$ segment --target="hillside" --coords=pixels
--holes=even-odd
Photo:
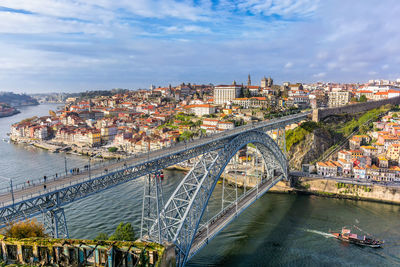
[[[312,163],[318,160],[329,150],[333,149],[346,140],[346,137],[355,131],[360,131],[360,133],[365,133],[372,128],[372,121],[376,121],[382,114],[386,114],[389,110],[395,108],[388,105],[362,113],[356,114],[347,114],[336,116],[327,117],[324,121],[318,123],[312,122],[304,122],[298,127],[292,130],[288,130],[286,133],[286,146],[288,153],[289,165],[291,169],[300,170],[302,165]]]
[[[37,105],[39,104],[37,100],[28,95],[24,94],[17,94],[10,92],[0,92],[0,103],[4,103],[12,107],[20,106],[33,105]]]
[[[313,122],[305,122],[298,127],[292,130],[287,131],[286,137],[286,141],[289,161],[289,165],[290,169],[301,169],[302,164],[305,164],[313,161],[320,157],[323,153],[326,150],[334,144],[334,141],[331,134],[328,130],[324,128],[322,124]]]

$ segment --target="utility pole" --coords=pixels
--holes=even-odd
[[[89,174],[89,179],[91,179],[91,163],[90,165],[91,161],[91,157],[89,155],[89,162],[88,166]]]
[[[12,202],[14,206],[15,203],[13,189],[12,179],[8,179],[10,180],[11,193],[12,197]]]
[[[13,205],[15,204],[15,200],[14,196],[13,187],[12,179],[10,178],[5,177],[1,176],[0,177],[1,178],[5,180],[9,181],[10,185],[10,189],[12,200]]]
[[[66,156],[64,156],[65,170],[65,174],[67,177],[67,161]]]

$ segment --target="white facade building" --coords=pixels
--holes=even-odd
[[[233,85],[220,85],[215,87],[214,90],[214,103],[218,105],[222,105],[234,99],[239,97],[241,94],[242,87],[237,85],[234,81]]]
[[[349,103],[351,98],[351,93],[348,91],[333,91],[335,92],[330,92],[329,95],[328,106],[330,107],[334,107],[341,106],[345,105]]]
[[[216,110],[215,111],[215,106],[213,106],[209,104],[197,104],[193,105],[189,105],[184,108],[191,111],[190,112],[195,114],[197,116],[201,116],[205,115],[214,114]]]

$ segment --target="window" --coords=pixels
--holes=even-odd
[[[33,247],[31,246],[22,246],[22,253],[23,261],[26,263],[32,263],[33,259]]]
[[[10,260],[17,260],[17,246],[15,245],[8,245],[6,246],[7,250],[7,258]]]

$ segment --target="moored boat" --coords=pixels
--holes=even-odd
[[[334,237],[342,241],[362,246],[366,246],[374,248],[378,248],[382,246],[384,242],[373,238],[370,236],[363,235],[359,235],[352,233],[351,234],[351,230],[345,227],[343,227],[340,233],[335,232],[331,232]]]

